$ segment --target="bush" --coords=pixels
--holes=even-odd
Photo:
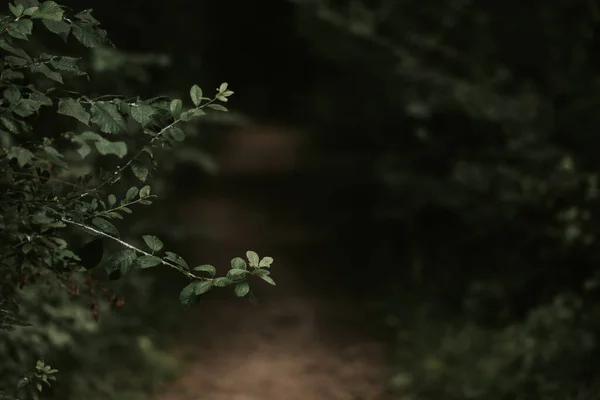
[[[0,46],[2,57],[0,120],[1,149],[0,154],[0,255],[0,339],[1,373],[0,388],[3,398],[37,398],[44,387],[55,380],[59,368],[71,383],[54,385],[49,393],[57,398],[113,398],[118,391],[123,396],[168,375],[168,357],[156,349],[145,333],[143,314],[149,307],[151,285],[138,272],[160,266],[177,272],[191,281],[181,290],[180,303],[192,305],[199,296],[216,287],[232,286],[237,297],[253,298],[247,278],[252,275],[274,285],[269,269],[273,260],[248,250],[246,260],[235,257],[226,276],[216,277],[216,269],[210,265],[190,266],[176,253],[165,250],[163,241],[152,234],[139,235],[131,229],[131,215],[137,207],[151,205],[156,198],[151,188],[157,176],[157,167],[173,148],[185,139],[185,125],[209,111],[228,111],[223,105],[233,93],[226,83],[221,84],[214,97],[206,97],[196,84],[188,91],[193,107],[185,109],[181,99],[171,99],[161,96],[143,100],[136,96],[94,95],[79,93],[72,88],[85,88],[89,75],[79,67],[75,41],[86,48],[112,48],[106,34],[89,10],[72,14],[53,1],[21,0],[9,5],[10,14],[0,18]],[[139,380],[140,367],[146,376]]]

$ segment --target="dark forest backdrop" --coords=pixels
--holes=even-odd
[[[104,55],[96,51],[92,67],[102,88],[145,96],[183,92],[194,83],[209,89],[226,80],[235,90],[230,124],[242,123],[243,117],[305,130],[309,145],[301,168],[275,184],[289,186],[280,202],[304,201],[311,206],[306,218],[328,238],[318,246],[336,254],[328,271],[305,270],[308,277],[324,274],[324,287],[341,286],[355,297],[378,304],[372,322],[381,326],[391,351],[389,387],[407,399],[597,399],[600,386],[600,370],[597,363],[600,337],[598,177],[600,166],[596,153],[600,120],[600,4],[595,1],[495,2],[386,0],[366,2],[342,0],[184,1],[62,1],[77,10],[91,7],[121,53]],[[209,181],[204,158],[199,166],[173,164],[171,186],[163,186],[167,204],[201,189]],[[61,398],[98,391],[108,367],[95,365],[84,378],[72,372],[80,386],[64,386]],[[202,124],[203,134],[189,142],[210,152],[220,149],[223,127],[211,121]],[[140,302],[125,312],[156,317],[147,283],[134,281]],[[118,315],[102,340],[109,340],[125,326]],[[2,360],[2,368],[16,375],[22,367]],[[141,320],[131,329],[143,335],[149,325]],[[139,376],[139,387],[147,389],[152,378]],[[75,359],[95,357],[88,346]],[[147,370],[164,377],[146,356]],[[119,385],[106,382],[109,394]],[[157,350],[156,357],[169,357]]]

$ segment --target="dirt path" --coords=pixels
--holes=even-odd
[[[382,399],[386,360],[383,346],[365,331],[360,306],[338,295],[311,287],[311,279],[301,279],[303,263],[311,258],[298,255],[311,253],[311,242],[302,239],[310,236],[297,212],[257,189],[254,195],[246,190],[233,190],[233,193],[246,193],[243,197],[224,194],[206,195],[181,206],[182,220],[191,224],[200,223],[216,228],[216,240],[197,249],[199,261],[206,255],[223,265],[234,256],[243,255],[247,249],[254,249],[261,255],[274,256],[273,275],[279,285],[275,288],[256,281],[259,306],[235,298],[231,292],[222,290],[208,295],[193,311],[192,322],[187,337],[182,339],[181,354],[189,361],[181,377],[156,400],[369,400]]]

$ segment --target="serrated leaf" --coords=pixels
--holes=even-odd
[[[63,11],[59,5],[53,1],[47,0],[40,4],[35,11],[31,14],[32,18],[36,18],[40,19],[56,21],[61,21],[63,17]]]
[[[162,263],[162,259],[160,257],[149,255],[143,255],[138,258],[136,262],[139,267],[143,269],[148,268],[150,268],[158,265]]]
[[[67,23],[63,21],[46,20],[42,20],[43,25],[51,32],[58,35],[60,37],[65,41],[66,41],[71,30],[71,26]]]
[[[216,273],[216,269],[214,266],[210,265],[199,265],[201,266],[196,266],[194,269],[194,271],[201,272],[205,272],[212,276],[214,276]]]
[[[200,104],[201,104],[202,100],[203,93],[201,89],[198,85],[193,85],[190,90],[190,96],[193,103],[197,108]]]
[[[99,228],[102,232],[106,233],[115,237],[119,237],[119,233],[115,226],[111,223],[104,219],[96,217],[97,218],[92,219],[92,224]]]
[[[225,287],[233,283],[234,282],[225,277],[217,277],[219,278],[215,278],[213,281],[214,286],[219,287]]]
[[[170,102],[169,109],[174,119],[178,119],[181,113],[182,109],[182,101],[179,99],[174,99]]]
[[[241,282],[236,285],[234,291],[237,297],[243,297],[247,295],[249,293],[250,289],[248,282]]]
[[[202,281],[196,282],[195,286],[194,287],[194,294],[198,296],[206,293],[212,289],[213,287],[213,281],[211,280],[205,280],[207,281]]]
[[[139,196],[140,198],[144,198],[149,196],[151,191],[151,187],[149,185],[145,185],[147,186],[142,187],[139,192]]]
[[[269,257],[265,257],[260,261],[259,266],[260,267],[270,268],[272,263],[274,262],[273,258]]]
[[[130,113],[131,117],[137,122],[144,126],[148,125],[152,120],[155,113],[154,108],[148,105],[144,104],[138,104],[131,106]]]
[[[107,34],[105,30],[97,28],[93,25],[88,23],[82,22],[75,22],[71,25],[73,35],[80,43],[86,47],[91,48],[96,47],[105,43],[106,42]]]
[[[126,124],[125,120],[119,111],[116,105],[106,102],[94,102],[91,107],[91,112],[92,116],[91,121],[97,125],[104,132],[114,134],[126,130]]]
[[[79,70],[77,63],[80,59],[75,57],[69,57],[63,56],[65,57],[56,57],[49,63],[54,69],[79,75],[85,75],[86,73]]]
[[[249,264],[251,267],[258,268],[259,264],[259,257],[257,253],[253,251],[250,250],[246,252],[246,256],[249,262]]]
[[[76,119],[89,127],[90,115],[88,112],[87,113],[81,104],[75,100],[70,98],[61,98],[58,104],[58,108],[57,112],[60,114],[66,115]]]
[[[120,158],[123,158],[127,153],[127,147],[126,143],[122,141],[112,142],[105,140],[99,140],[94,143],[98,151],[102,155],[106,155],[111,154],[115,155]]]
[[[138,195],[139,191],[139,190],[137,187],[133,186],[128,189],[125,195],[125,201],[128,202],[134,199]]]
[[[20,57],[12,56],[5,56],[4,59],[9,66],[14,67],[19,67],[27,65],[28,61],[25,59]]]
[[[158,237],[151,235],[144,235],[142,237],[147,246],[153,251],[158,251],[162,249],[163,247],[163,243]]]
[[[240,269],[245,270],[247,267],[246,261],[244,260],[240,257],[235,257],[235,258],[231,260],[231,268]]]
[[[211,103],[212,104],[207,104],[207,108],[208,107],[216,111],[218,111],[227,112],[228,110],[227,108],[219,104]]]
[[[124,275],[130,271],[137,257],[134,251],[130,249],[124,249],[112,254],[109,258],[104,265],[105,272],[110,275],[114,271],[118,271]]]
[[[227,274],[227,278],[233,280],[233,281],[240,278],[244,277],[248,270],[242,269],[232,268],[234,269],[230,269]]]
[[[134,162],[131,166],[132,171],[136,177],[137,178],[141,181],[144,182],[147,178],[149,171],[144,165],[138,162]]]
[[[7,28],[7,33],[11,36],[15,38],[20,39],[27,40],[32,31],[33,26],[33,22],[29,19],[20,19],[16,21],[9,24]]]
[[[30,71],[34,73],[40,73],[52,80],[58,82],[62,84],[63,83],[63,79],[61,74],[55,71],[53,71],[45,64],[34,64],[30,66]]]

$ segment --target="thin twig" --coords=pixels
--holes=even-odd
[[[153,254],[149,253],[134,246],[118,238],[101,231],[88,225],[83,224],[63,217],[61,220],[62,222],[76,226],[86,230],[93,233],[97,234],[110,239],[118,243],[122,246],[132,250],[143,255],[148,256],[153,256]],[[163,259],[160,260],[162,264],[171,268],[175,269],[186,276],[191,279],[198,280],[211,280],[211,278],[199,277],[177,265],[169,262]]]

